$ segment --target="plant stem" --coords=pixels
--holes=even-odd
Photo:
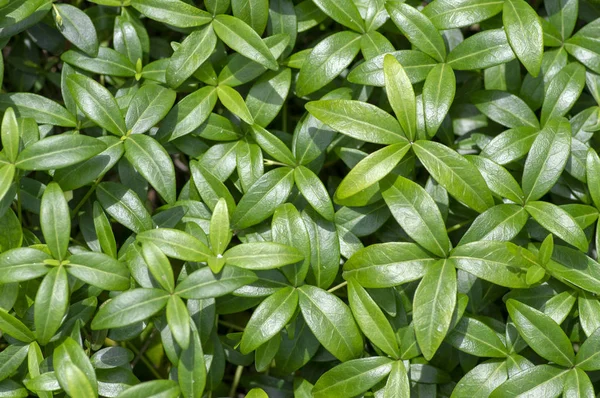
[[[230,398],[235,398],[235,396],[244,368],[244,367],[240,365],[238,365],[236,369],[236,370],[232,386],[229,394]]]
[[[97,187],[101,181],[101,177],[100,176],[93,184],[88,191],[76,206],[73,210],[71,214],[71,218],[74,218],[77,214],[78,212],[85,203],[95,191]]]
[[[134,354],[139,355],[141,360],[151,372],[157,379],[164,379],[158,372],[152,363],[142,354],[140,356],[140,352],[133,344],[126,342],[125,341],[125,346],[134,352]],[[132,368],[133,370],[133,365]]]
[[[327,290],[330,293],[335,291],[347,285],[347,281],[345,281]]]
[[[228,327],[235,330],[243,332],[245,329],[242,327],[232,323],[225,321],[221,320],[217,321],[224,326]]]

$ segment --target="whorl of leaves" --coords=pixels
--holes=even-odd
[[[363,0],[0,0],[0,138],[0,397],[52,396],[144,398],[155,397],[452,397],[593,397],[600,389],[600,216],[600,139],[600,6],[593,0],[434,0],[430,2]]]

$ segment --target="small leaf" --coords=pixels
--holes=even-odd
[[[56,376],[61,386],[67,394],[73,396],[77,395],[83,398],[98,397],[98,386],[95,372],[86,354],[81,346],[70,337],[67,337],[62,344],[56,347],[53,356],[53,364]]]
[[[450,66],[446,64],[438,64],[428,74],[423,87],[422,99],[426,130],[429,137],[433,137],[437,132],[447,114],[454,99],[454,95],[456,90],[456,81],[454,72]]]
[[[323,398],[335,396],[358,396],[369,389],[387,376],[391,372],[393,363],[390,359],[383,357],[372,357],[352,360],[339,365],[323,374],[316,383],[312,391],[314,398]]]
[[[150,289],[138,288],[122,293],[114,298],[99,309],[91,324],[91,328],[94,330],[122,327],[147,319],[161,310],[165,307],[170,296],[169,293],[159,289]]]
[[[502,19],[508,40],[514,52],[530,74],[535,78],[541,69],[544,42],[542,28],[536,11],[526,2],[522,0],[509,0],[504,2]]]
[[[125,135],[126,131],[125,121],[116,101],[110,92],[104,87],[90,78],[82,75],[70,74],[67,79],[67,85],[77,104],[78,108],[89,118],[101,127],[116,135]]]
[[[37,341],[42,345],[46,345],[58,330],[62,323],[63,317],[67,312],[69,301],[69,287],[67,275],[64,266],[59,266],[50,270],[41,283],[36,295],[34,305],[34,319]]]
[[[13,108],[7,108],[2,119],[1,130],[1,139],[4,153],[10,162],[14,163],[17,158],[19,150],[20,140],[18,123]]]
[[[276,61],[272,54],[264,43],[253,29],[241,20],[232,16],[222,14],[216,16],[213,21],[213,27],[218,37],[226,44],[234,50],[247,58],[259,63],[269,69],[276,70],[278,66]]]
[[[280,267],[289,264],[293,264],[303,260],[304,256],[295,248],[277,243],[271,242],[252,242],[250,243],[244,243],[233,247],[226,251],[223,256],[225,259],[226,263],[250,270],[262,270]]]
[[[59,185],[55,183],[50,183],[46,188],[42,197],[40,212],[40,222],[43,235],[50,250],[55,258],[60,261],[64,259],[67,253],[70,237],[71,228],[70,215],[68,204]]]
[[[431,266],[417,287],[413,304],[413,313],[416,337],[420,348],[425,358],[430,359],[439,348],[448,331],[456,302],[456,292],[457,286],[456,271],[452,262],[447,260],[440,260]]]
[[[399,122],[409,141],[414,141],[416,134],[416,100],[413,88],[410,80],[404,68],[396,58],[389,54],[384,56],[383,65],[383,69],[385,80],[386,93],[391,106]]]
[[[344,361],[359,357],[363,351],[363,344],[362,337],[348,307],[336,296],[314,286],[304,285],[298,289],[300,308],[307,324],[315,336],[323,346],[337,358]]]
[[[136,169],[156,190],[167,203],[172,203],[176,201],[175,171],[173,163],[168,153],[156,140],[149,136],[141,134],[136,134],[128,137],[125,141],[125,156]]]
[[[177,88],[187,79],[206,61],[213,51],[218,41],[211,24],[199,30],[196,30],[189,34],[179,47],[169,59],[169,63],[166,72],[166,81],[169,86],[173,88]]]
[[[563,366],[569,367],[574,364],[575,357],[572,346],[568,338],[559,326],[550,317],[539,311],[513,299],[509,299],[506,304],[508,311],[520,334],[530,347],[537,353],[544,358]]]
[[[248,353],[253,351],[277,334],[284,327],[288,324],[297,309],[298,303],[298,293],[296,289],[292,287],[287,287],[279,290],[267,298],[256,308],[246,326],[241,341],[240,349],[242,353]]]
[[[89,16],[78,8],[68,4],[56,4],[54,8],[55,19],[58,14],[62,23],[56,27],[67,40],[92,57],[98,56],[98,49],[99,45],[96,30],[92,21]]]

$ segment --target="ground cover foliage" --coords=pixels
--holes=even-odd
[[[583,0],[435,0],[430,3],[371,0],[94,0],[90,1],[0,0],[1,94],[0,223],[0,397],[271,397],[594,397],[600,388],[600,266],[599,262],[600,160],[596,133],[600,128],[600,5]]]

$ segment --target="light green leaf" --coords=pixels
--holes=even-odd
[[[508,40],[514,52],[530,74],[535,78],[540,71],[542,60],[544,41],[542,27],[536,12],[528,3],[522,0],[506,0],[503,7],[502,19]]]
[[[449,328],[456,302],[457,283],[456,272],[452,261],[444,260],[439,260],[428,269],[416,290],[413,305],[413,319],[416,337],[425,359],[431,359],[445,338]]]

